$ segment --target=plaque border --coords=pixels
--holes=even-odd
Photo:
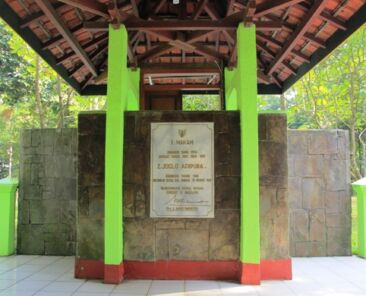
[[[150,122],[150,180],[149,184],[150,194],[150,205],[149,218],[156,219],[212,219],[216,217],[214,215],[215,211],[215,202],[216,198],[215,191],[215,154],[214,156],[215,148],[215,135],[214,131],[215,127],[215,122],[210,122]],[[211,138],[210,141],[212,143],[211,148],[211,159],[212,167],[211,165],[212,176],[211,187],[213,198],[212,206],[208,211],[206,216],[197,216],[185,215],[179,216],[165,215],[161,215],[157,213],[153,207],[153,192],[152,188],[153,164],[152,166],[153,156],[152,158],[153,152],[152,137],[153,131],[157,129],[162,125],[166,125],[170,126],[175,125],[205,125],[210,131]],[[152,214],[155,213],[155,215]]]

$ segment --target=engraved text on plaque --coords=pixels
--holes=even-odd
[[[187,218],[214,218],[214,124],[210,122],[208,123],[151,123],[151,171],[150,180],[151,184],[150,215],[152,217],[170,218],[174,217]]]

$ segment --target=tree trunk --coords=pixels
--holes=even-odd
[[[35,58],[36,59],[35,86],[35,93],[36,105],[39,117],[39,121],[41,129],[45,128],[45,123],[44,112],[41,100],[40,87],[40,58],[37,54]]]
[[[63,128],[64,126],[64,113],[63,102],[61,90],[61,79],[59,75],[57,75],[57,91],[59,103],[59,117],[58,121],[57,128]]]

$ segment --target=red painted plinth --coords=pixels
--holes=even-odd
[[[104,279],[105,283],[120,283],[124,278],[133,279],[156,279],[185,280],[189,279],[196,280],[239,280],[241,284],[252,285],[259,285],[261,280],[292,280],[292,259],[262,260],[260,264],[256,264],[240,263],[236,261],[158,261],[154,262],[132,261],[126,261],[122,264],[118,265],[104,265],[103,261],[93,260],[86,260],[77,258],[75,262],[75,277],[89,279]]]
[[[118,265],[104,265],[104,283],[109,284],[117,284],[121,283],[124,277],[124,264],[122,263]]]
[[[240,279],[239,279],[241,284],[248,285],[259,285],[261,280],[261,269],[260,264],[242,263],[241,264]]]
[[[125,275],[127,279],[154,279],[177,280],[185,280],[189,279],[194,280],[236,280],[239,270],[239,266],[237,261],[176,261],[172,260],[173,261],[140,262],[142,261],[125,261]]]
[[[266,260],[262,260],[261,263],[261,279],[264,280],[291,280],[292,278],[292,262],[291,258],[287,258],[289,259]]]
[[[75,278],[88,279],[103,279],[104,277],[104,263],[103,261],[93,260],[82,259],[76,258],[75,263]]]

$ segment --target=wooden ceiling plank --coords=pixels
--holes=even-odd
[[[82,10],[102,17],[109,20],[109,16],[106,5],[101,3],[96,0],[57,0],[59,1]]]
[[[290,37],[287,43],[279,52],[274,59],[267,70],[267,74],[270,76],[288,55],[296,45],[298,41],[302,38],[312,23],[312,20],[319,16],[319,15],[326,4],[326,0],[316,0],[311,8],[308,13],[304,16],[303,20],[296,29]]]
[[[306,40],[321,48],[325,49],[326,47],[326,43],[321,39],[317,37],[313,34],[309,33],[305,33],[303,37]]]
[[[93,63],[82,48],[78,41],[70,31],[66,25],[63,21],[59,16],[49,1],[43,0],[35,0],[37,4],[49,19],[59,32],[69,44],[69,45],[79,57],[81,61],[82,61],[92,74],[93,76],[97,76],[97,71]]]
[[[84,51],[86,51],[90,50],[91,47],[96,46],[100,43],[104,41],[108,40],[108,34],[104,34],[88,42],[84,45],[82,47]],[[57,59],[56,62],[57,64],[61,64],[67,60],[71,58],[73,58],[78,55],[73,51]]]
[[[229,0],[227,5],[227,9],[226,16],[228,16],[233,13],[234,5],[236,1],[234,0]]]
[[[273,0],[269,1],[265,1],[260,4],[257,5],[255,16],[256,17],[258,18],[277,11],[280,10],[285,9],[291,6],[299,3],[305,1],[303,0]]]
[[[22,19],[20,26],[23,29],[36,22],[42,19],[46,15],[42,12],[44,11],[39,11]],[[54,7],[58,12],[68,6],[63,3],[56,3],[54,6]]]
[[[339,18],[332,15],[328,12],[323,11],[320,15],[323,20],[328,22],[330,24],[338,29],[345,30],[347,30],[347,26],[345,22]]]

